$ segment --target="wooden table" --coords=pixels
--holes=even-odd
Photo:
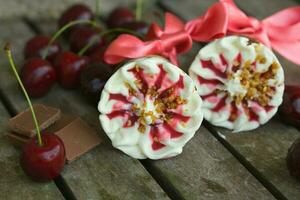
[[[11,145],[6,137],[8,119],[27,107],[26,102],[9,68],[8,63],[2,51],[0,57],[1,70],[0,75],[0,167],[0,199],[131,199],[268,199],[300,199],[300,182],[290,177],[286,167],[285,160],[287,150],[294,140],[300,136],[299,132],[295,128],[283,124],[276,117],[265,125],[253,131],[241,133],[232,133],[227,130],[214,127],[205,122],[196,135],[186,146],[182,154],[172,159],[155,161],[151,160],[135,160],[114,149],[105,135],[100,128],[97,109],[88,104],[78,90],[65,90],[57,85],[43,98],[37,99],[33,102],[40,102],[60,108],[64,113],[75,114],[79,115],[98,131],[105,142],[81,158],[66,166],[61,176],[52,182],[43,184],[33,182],[25,176],[18,163],[20,150]],[[1,0],[0,12],[1,28],[0,35],[1,47],[5,41],[11,41],[17,63],[21,64],[23,60],[22,52],[26,41],[35,34],[41,33],[50,34],[56,29],[56,18],[63,9],[73,2],[69,0],[63,1],[54,0],[41,2],[36,0],[32,1],[7,1]],[[162,13],[166,11],[170,11],[187,20],[202,14],[215,0],[169,0],[153,1],[147,0],[144,5],[144,21],[158,20],[153,13]],[[250,1],[236,0],[237,5],[248,14],[261,19],[283,8],[299,5],[295,0],[256,0]],[[288,83],[299,82],[300,69],[281,57],[281,62],[284,67]],[[103,0],[102,4],[103,16],[117,5],[133,6],[134,0],[123,1],[119,0]],[[202,44],[195,44],[192,50],[187,54],[180,57],[182,67],[186,70]],[[93,7],[93,0],[84,1]]]

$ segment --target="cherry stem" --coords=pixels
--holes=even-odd
[[[140,21],[141,20],[142,10],[142,6],[143,0],[137,0],[136,5],[136,12],[135,13],[136,21]]]
[[[32,116],[35,126],[37,133],[38,144],[39,146],[43,146],[43,144],[40,131],[39,124],[38,124],[36,116],[30,99],[28,94],[20,78],[17,71],[16,66],[12,57],[12,55],[10,45],[11,44],[7,43],[4,48],[5,51],[9,61],[10,65],[23,92],[26,98],[28,104],[30,108]]]
[[[71,27],[75,25],[82,24],[89,24],[95,27],[99,27],[99,26],[96,22],[88,20],[74,20],[76,21],[72,21],[66,24],[60,29],[55,33],[49,42],[42,57],[44,59],[46,58],[50,47],[61,34],[65,31]]]
[[[96,18],[99,17],[100,13],[100,9],[101,5],[100,7],[101,1],[100,0],[96,0],[96,4],[95,7],[96,5],[95,10],[95,14]]]
[[[117,32],[124,33],[126,33],[134,35],[140,38],[143,38],[143,36],[139,34],[134,31],[128,29],[122,28],[112,28],[114,29],[109,29],[100,33],[99,34],[100,37],[102,37],[109,34]],[[86,52],[92,45],[93,47],[94,41],[89,41],[89,43],[88,43],[79,51],[77,55],[81,56],[84,55],[85,51]]]

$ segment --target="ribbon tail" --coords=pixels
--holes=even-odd
[[[171,62],[172,63],[177,66],[178,66],[179,62],[178,64],[176,49],[175,48],[170,52],[169,52],[168,56],[167,54],[168,57]]]
[[[159,54],[161,53],[161,49],[160,45],[158,41],[152,41],[144,42],[142,41],[138,38],[134,36],[126,34],[123,34],[113,41],[106,50],[104,54],[104,61],[109,64],[116,64],[121,62],[126,59],[130,59],[143,57],[145,56]]]
[[[221,2],[222,3],[216,3],[211,7],[210,7],[204,15],[198,18],[194,19],[190,21],[186,24],[185,28],[190,34],[193,40],[200,42],[207,42],[212,40],[218,38],[225,36],[227,32],[228,26],[228,22],[229,18],[228,9],[226,4]]]
[[[290,42],[272,41],[272,46],[274,50],[275,50],[284,57],[290,61],[298,65],[300,65],[300,58],[299,54],[300,50],[300,41]]]

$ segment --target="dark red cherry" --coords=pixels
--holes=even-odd
[[[35,36],[28,41],[25,46],[24,53],[25,58],[36,57],[42,57],[45,52],[49,42],[50,42],[51,38],[47,36],[43,35],[39,35]],[[61,47],[58,42],[55,42],[49,46],[46,59],[50,61],[53,61],[56,55],[61,51]]]
[[[103,47],[101,48],[97,48],[92,51],[88,56],[89,58],[89,63],[91,64],[104,63],[103,56],[104,56],[105,48]]]
[[[58,21],[58,27],[60,28],[72,21],[79,20],[91,20],[95,17],[94,16],[91,10],[86,5],[80,4],[76,4],[65,10],[61,16]],[[67,37],[72,29],[71,27],[68,32],[67,30],[64,35]],[[80,26],[79,24],[77,27]],[[73,28],[76,27],[75,25]]]
[[[69,40],[72,51],[77,52],[78,52],[88,44],[93,44],[86,52],[86,54],[88,54],[92,52],[97,48],[102,48],[104,45],[104,39],[99,35],[100,31],[93,27],[89,26],[80,26],[82,27],[78,27],[72,30],[70,37],[70,40]]]
[[[95,104],[99,102],[101,92],[107,80],[109,79],[113,72],[110,66],[103,63],[99,63],[97,64],[88,66],[88,67],[83,70],[80,79],[81,89],[85,97]]]
[[[43,146],[39,146],[36,137],[33,138],[23,146],[22,151],[20,162],[23,169],[26,174],[35,181],[44,182],[52,180],[58,176],[63,169],[65,162],[65,149],[62,141],[57,135],[49,133],[44,133],[41,135],[43,143]]]
[[[31,97],[39,97],[47,93],[54,84],[56,80],[56,74],[55,70],[51,64],[47,61],[43,59],[36,57],[35,58],[31,58],[25,62],[25,63],[21,71],[21,78],[26,89],[28,93]]]
[[[142,21],[134,21],[130,22],[127,22],[129,23],[122,24],[122,28],[128,29],[133,31],[142,36],[145,36],[147,34],[149,26],[148,25],[148,24]]]
[[[295,177],[299,179],[300,181],[300,138],[296,140],[289,149],[288,152],[286,159],[288,169],[290,173],[290,175]]]
[[[295,126],[299,128],[300,128],[300,86],[294,85],[287,85],[285,88],[283,99],[283,102],[279,108],[279,113],[282,120],[287,123]]]
[[[123,7],[119,7],[115,9],[109,14],[109,15],[107,19],[107,25],[109,28],[113,28],[120,27],[121,25],[135,20],[135,16],[133,12],[127,8]]]
[[[88,59],[86,57],[82,57],[68,51],[66,51],[57,55],[56,59],[55,60],[55,67],[57,71],[58,77],[58,79],[61,85],[66,88],[73,88],[77,86],[78,85],[81,71],[87,66]]]

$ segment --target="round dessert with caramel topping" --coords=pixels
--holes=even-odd
[[[236,132],[250,130],[257,128],[261,124],[266,123],[277,111],[278,107],[282,101],[284,86],[284,77],[283,70],[278,60],[272,51],[261,43],[254,42],[247,38],[236,36],[231,36],[213,41],[199,51],[189,70],[189,74],[195,83],[199,94],[203,100],[203,106],[204,118],[214,125],[231,129]]]
[[[202,102],[190,77],[180,69],[161,57],[155,56],[151,57],[147,57],[132,61],[120,68],[108,81],[103,89],[98,107],[101,114],[100,121],[104,130],[112,142],[113,146],[135,158],[142,159],[146,158],[157,159],[172,157],[182,152],[183,147],[194,135],[196,131],[200,126],[203,118],[202,109]]]

